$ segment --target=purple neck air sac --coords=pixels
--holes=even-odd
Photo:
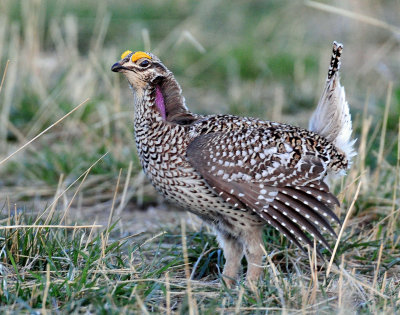
[[[156,104],[159,111],[164,121],[165,119],[166,121],[166,111],[165,107],[164,98],[161,91],[161,89],[157,84],[156,89]]]

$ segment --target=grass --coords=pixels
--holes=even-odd
[[[370,227],[366,236],[367,225],[358,227],[353,222],[351,231],[346,231],[342,238],[346,243],[339,247],[336,261],[327,277],[326,267],[315,260],[315,254],[311,250],[308,257],[289,245],[274,230],[266,229],[264,240],[270,250],[263,280],[254,292],[241,283],[238,289],[231,290],[216,282],[209,282],[217,277],[223,265],[222,253],[218,248],[213,235],[205,228],[190,228],[186,234],[186,222],[182,220],[180,225],[165,226],[158,234],[143,232],[121,236],[110,215],[110,226],[65,226],[59,213],[51,212],[38,219],[30,212],[9,210],[1,213],[1,222],[5,223],[1,230],[1,273],[0,298],[2,311],[28,312],[49,310],[67,312],[117,313],[122,312],[167,312],[166,306],[180,313],[195,311],[212,314],[221,311],[232,312],[239,310],[246,312],[283,310],[289,312],[335,312],[347,310],[371,312],[378,311],[394,312],[399,310],[398,300],[399,284],[397,277],[400,262],[398,240],[390,229],[390,218],[375,227]],[[185,266],[190,266],[190,272],[185,276]],[[192,301],[188,303],[190,284]]]
[[[7,313],[199,313],[352,313],[400,312],[399,182],[400,144],[399,129],[400,96],[396,18],[390,12],[398,12],[398,4],[369,1],[352,1],[346,8],[342,2],[331,6],[285,1],[230,1],[115,1],[111,6],[105,1],[7,1],[0,2],[0,77],[4,77],[0,89],[0,160],[9,159],[0,163],[0,311]],[[189,108],[202,113],[230,113],[261,117],[305,126],[321,92],[331,43],[334,39],[345,42],[342,80],[351,106],[359,154],[347,176],[333,187],[343,205],[336,212],[343,220],[351,210],[328,275],[328,263],[315,258],[312,248],[306,256],[271,228],[265,228],[264,243],[268,252],[263,280],[256,288],[249,288],[241,281],[237,288],[228,289],[218,279],[224,260],[211,231],[189,215],[163,203],[142,174],[132,134],[132,98],[125,81],[108,70],[124,49],[150,49],[159,55],[181,82]]]

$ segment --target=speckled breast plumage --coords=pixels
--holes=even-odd
[[[142,121],[141,116],[137,116],[135,127],[135,135],[138,152],[144,171],[156,189],[168,200],[197,215],[207,222],[218,227],[219,231],[231,234],[240,234],[240,229],[236,230],[235,225],[251,228],[252,225],[262,225],[266,223],[257,214],[244,208],[235,207],[224,200],[187,161],[186,152],[191,139],[190,134],[194,135],[196,128],[178,125],[167,125],[156,118],[150,126]]]
[[[135,134],[139,156],[145,172],[156,189],[169,200],[194,213],[215,226],[222,232],[235,236],[255,225],[271,224],[282,216],[287,216],[292,222],[297,223],[301,209],[296,213],[280,212],[273,208],[264,206],[264,215],[256,208],[261,202],[268,206],[275,200],[283,199],[287,204],[289,197],[285,197],[285,191],[274,186],[308,187],[305,193],[311,194],[320,189],[324,196],[327,206],[323,207],[323,216],[327,217],[333,215],[327,204],[336,202],[332,195],[328,195],[328,189],[321,183],[328,171],[345,169],[347,161],[334,146],[322,137],[301,128],[250,118],[246,118],[227,115],[205,116],[196,116],[196,121],[189,125],[169,124],[159,118],[154,109],[153,99],[150,90],[145,98],[147,104],[141,107],[147,109],[135,118]],[[246,186],[250,185],[252,192],[256,199],[253,203],[247,204],[234,197],[234,188],[226,190],[213,186],[213,177],[228,182],[243,182]],[[333,232],[328,224],[317,217],[313,222]],[[208,168],[210,176],[204,176],[197,170],[203,166]],[[213,146],[202,145],[200,139],[206,139],[206,145],[212,142]],[[319,232],[311,226],[303,226],[315,233]],[[238,187],[241,191],[238,196],[245,195],[245,189]],[[294,233],[293,227],[287,231]]]

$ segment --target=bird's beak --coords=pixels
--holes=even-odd
[[[116,62],[116,63],[112,65],[111,70],[111,71],[115,72],[119,72],[124,69],[126,68],[124,67],[118,62]]]

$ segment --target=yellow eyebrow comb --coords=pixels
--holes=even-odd
[[[121,59],[123,59],[128,55],[133,52],[129,50],[126,50],[123,54],[122,52]]]
[[[152,59],[149,55],[144,52],[139,51],[135,53],[134,53],[131,58],[131,61],[134,62],[142,58],[145,58]]]

